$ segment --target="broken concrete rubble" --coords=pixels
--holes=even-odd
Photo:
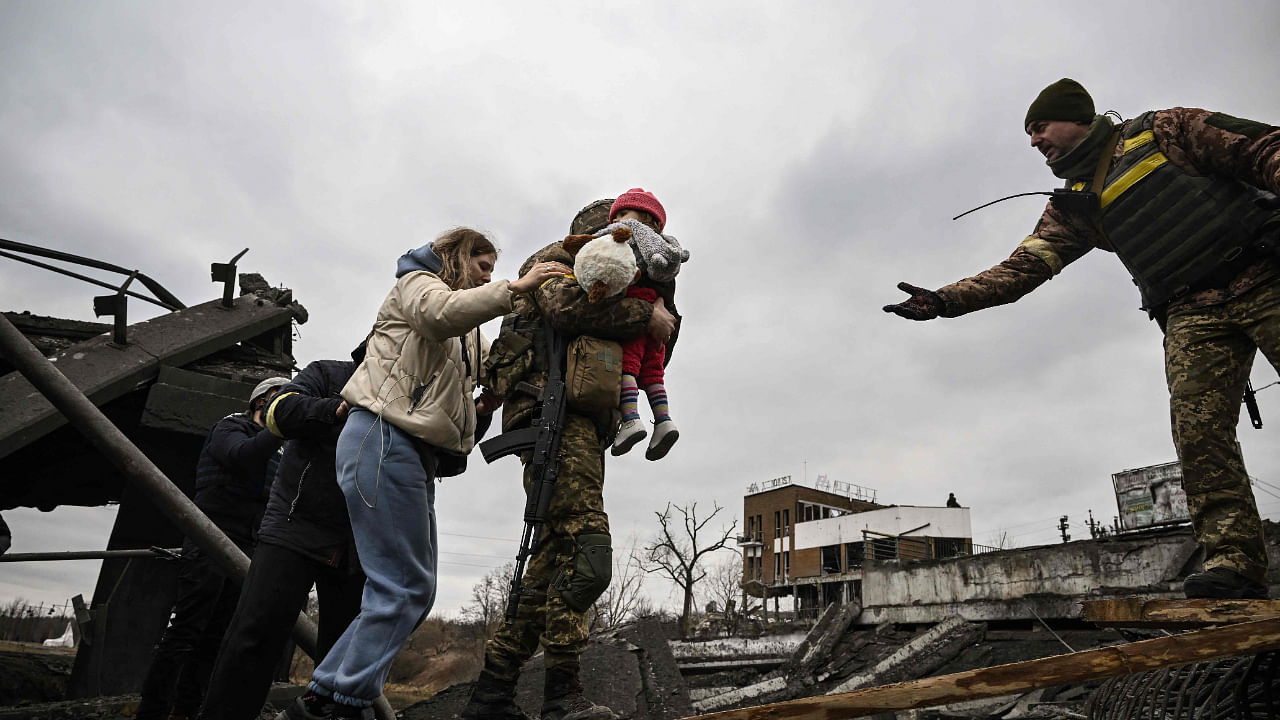
[[[814,627],[793,655],[792,659],[782,669],[782,673],[794,682],[800,679],[808,679],[820,665],[830,658],[830,653],[838,641],[861,612],[861,605],[856,602],[828,606],[820,616]]]
[[[892,654],[872,667],[856,674],[827,691],[831,694],[925,676],[955,656],[965,647],[981,639],[986,629],[985,624],[971,624],[958,617],[952,617],[912,639]]]
[[[953,618],[935,627],[915,633],[899,630],[888,624],[871,629],[850,628],[860,609],[856,604],[828,606],[810,632],[793,652],[792,657],[777,670],[750,684],[727,688],[723,692],[701,696],[693,704],[695,711],[706,712],[752,704],[761,704],[831,692],[845,692],[852,689],[924,676],[953,658],[981,638],[986,626],[970,624],[959,618]]]

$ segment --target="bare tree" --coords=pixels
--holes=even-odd
[[[609,587],[593,604],[591,616],[591,630],[608,630],[618,626],[634,617],[642,599],[643,581],[636,538],[633,534],[629,540],[629,545],[625,557],[614,552],[612,578]]]
[[[695,585],[706,577],[706,572],[698,565],[704,556],[724,547],[736,528],[736,520],[720,530],[718,540],[701,547],[699,535],[706,533],[706,527],[723,508],[713,501],[713,512],[699,521],[696,501],[687,506],[674,506],[669,502],[664,511],[655,513],[659,520],[660,530],[645,548],[641,567],[648,573],[659,573],[668,577],[683,591],[683,599],[680,626],[682,635],[688,637],[694,604]],[[673,510],[682,517],[678,520],[673,515]],[[681,522],[683,527],[674,527]]]
[[[481,625],[485,629],[486,636],[490,636],[504,616],[512,576],[515,570],[515,562],[511,561],[498,568],[493,569],[481,578],[472,588],[472,603],[463,607],[460,613],[463,620]]]
[[[0,640],[6,640],[19,641],[23,639],[22,628],[24,619],[32,616],[32,609],[30,603],[22,597],[15,597],[0,608]]]
[[[742,556],[736,552],[731,551],[719,553],[708,573],[705,585],[705,597],[709,600],[715,602],[727,615],[732,614],[730,609],[735,607],[742,594],[741,584],[743,573],[743,565]]]

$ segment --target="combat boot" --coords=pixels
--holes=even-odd
[[[579,677],[580,665],[575,662],[554,665],[546,668],[544,698],[540,720],[617,720],[618,716],[606,706],[594,704],[584,696]]]
[[[472,689],[471,695],[468,703],[461,713],[462,720],[533,720],[525,713],[514,703],[515,680],[503,680],[483,669]]]
[[[1188,598],[1237,599],[1268,599],[1268,589],[1266,585],[1252,580],[1231,569],[1223,567],[1215,567],[1203,572],[1188,575],[1184,582],[1184,594]]]

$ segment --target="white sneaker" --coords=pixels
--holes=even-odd
[[[657,424],[645,455],[646,459],[653,461],[663,458],[679,438],[679,432],[673,420],[666,420]]]
[[[622,423],[611,448],[611,455],[619,456],[624,454],[646,437],[647,433],[643,423],[639,418]]]

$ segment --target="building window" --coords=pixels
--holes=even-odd
[[[821,547],[821,570],[823,574],[837,574],[841,572],[840,562],[841,548],[840,544]]]
[[[753,539],[755,534],[754,524],[756,519],[753,517],[747,517],[747,530],[746,535],[749,540]]]
[[[789,509],[783,509],[783,535],[790,537],[790,514]]]
[[[755,537],[756,541],[761,541],[763,534],[763,515],[756,515],[756,533]]]
[[[861,567],[863,563],[865,546],[863,542],[845,543],[846,565],[847,568],[854,568]]]
[[[774,576],[775,580],[781,576],[781,554],[774,554],[775,563],[774,572]]]
[[[774,516],[774,537],[779,539],[782,535],[782,528],[779,511],[775,511]]]
[[[789,578],[790,572],[790,554],[788,550],[783,553],[783,574]]]

